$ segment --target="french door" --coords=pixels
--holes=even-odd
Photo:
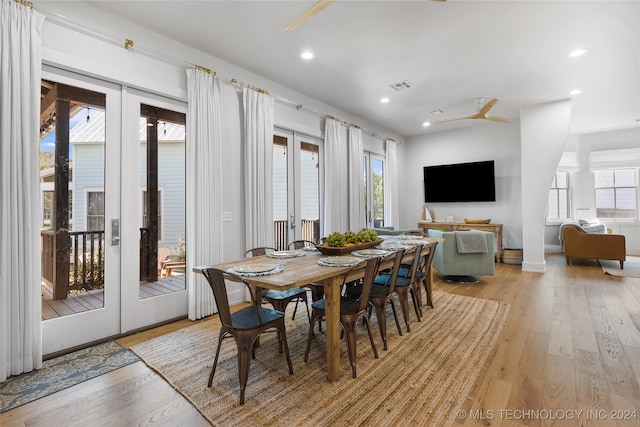
[[[366,223],[368,228],[376,228],[385,226],[385,157],[369,152],[365,152],[363,156],[363,164],[365,176],[365,195]]]
[[[122,199],[127,201],[122,206],[121,226],[122,232],[122,333],[184,316],[187,312],[187,293],[185,264],[186,210],[185,164],[186,156],[186,104],[132,89],[123,89],[124,111],[122,161]]]
[[[316,243],[321,237],[321,215],[322,169],[321,164],[323,156],[322,143],[320,139],[287,130],[274,128],[273,154],[274,240],[274,246],[279,249],[285,249],[289,243],[295,240],[308,240]]]
[[[47,355],[118,334],[121,330],[120,244],[117,223],[120,216],[121,94],[119,86],[49,67],[44,67],[42,77],[43,97],[41,103],[40,175],[42,208],[41,247],[43,310],[42,332],[43,340],[43,353]]]
[[[43,312],[43,353],[47,355],[184,316],[187,312],[187,292],[185,268],[185,222],[186,214],[185,164],[186,104],[51,67],[43,68],[43,89],[40,142],[42,219],[41,224]]]

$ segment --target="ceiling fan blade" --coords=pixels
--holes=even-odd
[[[485,116],[488,111],[498,102],[498,98],[494,98],[488,102],[478,111],[477,115],[480,116]]]
[[[510,120],[506,118],[501,117],[491,116],[488,115],[484,117],[485,119],[495,121],[506,123],[510,123]]]
[[[289,31],[295,28],[314,16],[315,15],[323,10],[336,0],[319,0],[312,6],[300,15],[286,27],[285,27],[283,31]]]
[[[443,123],[456,121],[470,119],[474,119],[478,118],[475,114],[469,116],[451,119],[439,121],[435,122],[438,123]]]

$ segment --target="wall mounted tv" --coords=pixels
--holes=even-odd
[[[429,203],[452,202],[483,202],[496,201],[494,161],[487,161],[429,166],[423,167],[424,181],[425,202]]]

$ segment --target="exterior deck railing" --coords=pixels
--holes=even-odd
[[[274,247],[279,250],[283,250],[287,249],[289,243],[288,232],[288,228],[289,224],[287,220],[276,220],[274,223]],[[319,219],[302,219],[302,226],[301,239],[316,242],[319,240]]]
[[[56,238],[55,233],[50,230],[41,230],[41,258],[42,280],[50,286],[56,299],[65,299],[70,291],[97,289],[104,285],[104,230],[94,231],[78,231],[66,233],[69,239],[69,256],[56,256],[55,242]],[[58,283],[56,269],[67,269],[68,276],[68,283]]]
[[[104,284],[104,260],[105,238],[104,230],[96,231],[84,231],[68,232],[70,242],[69,256],[56,256],[55,233],[51,230],[41,230],[41,259],[42,281],[52,287],[54,298],[59,299],[65,299],[71,290],[87,290],[101,288]],[[289,243],[288,234],[288,221],[284,220],[274,221],[274,246],[280,250],[286,249]],[[319,219],[303,219],[301,239],[315,242],[319,240]],[[146,240],[145,229],[141,229],[141,276],[145,277],[154,273],[147,267],[148,263],[142,262],[147,257],[148,245],[144,244]],[[56,269],[68,269],[68,283],[57,283]]]

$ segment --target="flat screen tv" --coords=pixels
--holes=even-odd
[[[453,202],[496,202],[494,160],[474,162],[428,166],[423,167],[425,202],[430,203]]]

